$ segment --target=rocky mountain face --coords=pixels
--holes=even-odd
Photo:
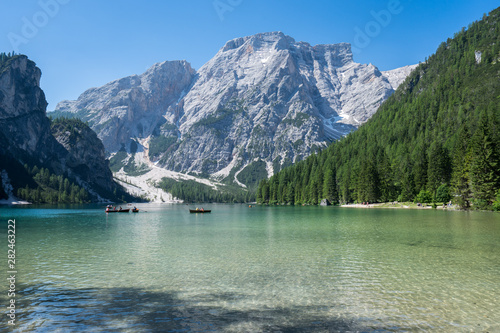
[[[88,89],[75,101],[65,101],[58,103],[56,110],[59,113],[71,114],[91,124],[92,129],[97,132],[100,138],[109,152],[115,152],[125,146],[129,150],[132,138],[145,138],[156,132],[154,131],[164,124],[166,115],[175,115],[179,112],[178,103],[195,77],[195,70],[185,61],[167,61],[154,65],[141,75],[134,75],[113,81],[101,87]]]
[[[46,167],[53,173],[66,175],[75,180],[91,192],[112,192],[116,187],[105,156],[104,147],[93,131],[87,125],[80,126],[77,143],[72,143],[68,140],[69,132],[67,128],[61,127],[52,134],[51,122],[46,115],[46,108],[47,104],[44,94],[39,85],[41,74],[40,69],[25,56],[14,56],[1,64],[0,69],[0,154],[2,158],[1,168],[5,179],[10,178],[25,164],[32,166]]]
[[[384,100],[388,98],[414,67],[410,66],[382,73],[372,64],[360,64],[353,61],[350,44],[316,45],[296,41],[280,32],[272,32],[231,40],[207,63],[196,72],[185,62],[166,62],[155,65],[144,74],[114,81],[100,88],[89,89],[75,101],[63,101],[57,105],[56,112],[78,117],[89,122],[102,140],[108,152],[113,153],[123,147],[130,149],[131,140],[135,141],[156,166],[179,172],[209,175],[218,179],[231,179],[240,184],[238,176],[242,171],[244,175],[262,173],[264,167],[269,175],[307,156],[316,149],[326,147],[328,143],[345,135],[369,119]]]
[[[109,162],[106,158],[105,150],[101,140],[97,137],[96,133],[85,124],[78,120],[63,120],[55,119],[51,125],[51,133],[58,143],[63,146],[68,153],[64,160],[67,167],[77,179],[93,186],[103,187],[108,192],[114,191],[115,185],[112,180],[113,176],[109,166]]]
[[[50,162],[51,153],[56,151],[58,155],[63,153],[62,147],[59,146],[50,133],[50,122],[44,113],[47,105],[43,91],[39,87],[41,72],[32,61],[23,56],[18,56],[10,59],[3,64],[0,71],[0,132],[8,145],[1,145],[0,149],[20,157],[35,157],[38,162]]]

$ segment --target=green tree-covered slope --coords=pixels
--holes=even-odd
[[[370,120],[356,131],[322,151],[260,183],[257,196],[259,202],[302,204],[316,204],[324,197],[333,202],[372,202],[420,200],[424,199],[445,202],[451,199],[464,208],[487,209],[493,207],[500,184],[500,9],[496,9],[481,20],[471,24],[440,45],[435,53],[418,66],[394,94],[384,103]]]
[[[89,203],[98,199],[96,195],[115,201],[130,201],[138,199],[127,193],[117,184],[113,190],[108,190],[103,187],[95,186],[90,191],[77,183],[74,174],[70,176],[69,172],[61,172],[52,168],[50,164],[41,164],[36,158],[25,158],[24,164],[7,152],[0,152],[0,171],[2,171],[2,178],[0,178],[0,199],[8,199],[9,194],[13,195],[20,199],[34,203],[46,203],[50,204],[69,203]],[[51,120],[51,127],[52,135],[58,136],[59,133],[65,133],[68,138],[68,143],[78,148],[82,148],[79,144],[83,143],[85,147],[90,129],[85,123],[77,119],[58,118]],[[8,180],[8,186],[11,193],[6,194],[4,180]],[[78,169],[80,178],[84,176],[84,171],[81,165]],[[6,142],[0,134],[0,143]],[[89,151],[89,155],[96,152]],[[91,170],[96,173],[100,170]],[[7,179],[3,178],[8,175]]]

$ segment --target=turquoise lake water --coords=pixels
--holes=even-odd
[[[187,205],[164,205],[144,204],[139,214],[106,214],[102,206],[40,207],[1,207],[0,255],[4,256],[0,277],[5,281],[0,297],[4,315],[0,319],[0,331],[27,332],[332,332],[338,331],[391,332],[500,332],[500,213],[452,212],[428,210],[357,209],[333,207],[249,207],[245,205],[205,205],[211,214],[189,214]],[[16,321],[14,326],[8,324],[8,273],[7,221],[16,219]]]

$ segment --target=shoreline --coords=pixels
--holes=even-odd
[[[8,199],[4,199],[0,200],[0,205],[30,205],[33,203],[26,201],[20,200],[17,198],[11,195],[10,195]]]
[[[433,209],[431,205],[419,206],[413,203],[397,203],[388,202],[384,203],[362,204],[348,204],[340,205],[340,207],[347,208],[365,208],[363,209],[372,208],[377,208],[400,209]],[[441,205],[437,205],[436,209],[445,210],[456,210],[455,206],[450,207]]]

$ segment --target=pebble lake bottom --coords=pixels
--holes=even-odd
[[[500,332],[500,213],[452,212],[429,210],[359,209],[332,207],[249,207],[245,205],[204,205],[212,214],[190,214],[186,205],[165,205],[141,204],[139,214],[106,214],[103,206],[54,206],[0,207],[1,225],[0,247],[5,256],[0,278],[7,282],[7,221],[15,218],[16,234],[15,325],[9,325],[7,289],[0,296],[4,314],[0,321],[0,332],[357,332]]]

